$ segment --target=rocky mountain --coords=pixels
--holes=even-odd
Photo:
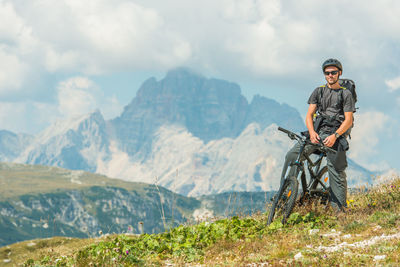
[[[0,130],[0,162],[3,162],[12,161],[16,158],[26,149],[29,144],[33,141],[34,137],[26,134],[16,134],[12,132],[5,130]]]
[[[206,194],[215,194],[230,191],[268,191],[277,189],[284,155],[293,143],[288,137],[277,130],[277,125],[296,131],[303,130],[305,126],[297,110],[285,104],[280,104],[273,100],[257,95],[248,103],[237,84],[213,78],[206,78],[187,69],[181,68],[168,72],[165,78],[158,81],[154,78],[150,78],[141,86],[133,100],[124,109],[121,116],[106,122],[99,111],[79,117],[57,122],[31,140],[29,145],[14,161],[22,163],[57,166],[69,169],[90,171],[124,179],[128,181],[138,181],[148,183],[157,183],[175,192],[189,196],[198,196]],[[348,174],[349,186],[370,180],[372,173],[351,162]]]
[[[106,123],[99,110],[93,113],[56,122],[48,128],[41,132],[21,154],[15,161],[22,163],[55,166],[76,170],[84,170],[93,172],[97,169],[97,160],[107,160],[109,153],[109,139],[106,130]]]
[[[273,100],[260,96],[256,96],[250,105],[241,93],[241,89],[237,84],[217,79],[208,79],[183,68],[179,68],[169,72],[163,80],[157,82],[155,78],[150,78],[143,84],[130,104],[125,107],[122,115],[111,121],[114,129],[116,138],[122,151],[126,152],[131,156],[135,156],[138,152],[146,154],[150,148],[154,134],[164,125],[179,125],[184,127],[194,136],[199,138],[205,143],[227,137],[236,138],[251,122],[257,122],[263,127],[279,122],[282,126],[297,130],[303,128],[304,124],[298,112],[286,105],[282,105]]]

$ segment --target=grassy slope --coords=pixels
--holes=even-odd
[[[130,182],[112,178],[103,175],[82,171],[75,171],[56,167],[36,165],[19,164],[13,163],[4,163],[0,162],[0,201],[6,201],[10,199],[16,199],[21,196],[38,194],[55,193],[62,191],[86,189],[98,186],[105,187],[121,188],[130,191],[134,191],[141,196],[145,196],[150,191],[159,192],[166,197],[170,196],[174,198],[177,203],[179,203],[180,211],[187,216],[191,216],[193,206],[198,204],[196,199],[176,194],[169,190],[163,187],[145,183],[137,182]]]
[[[168,263],[182,264],[187,262],[209,266],[221,266],[244,265],[251,263],[268,263],[274,265],[311,265],[315,266],[350,265],[384,265],[395,266],[400,264],[400,177],[390,183],[375,187],[366,192],[349,196],[349,208],[346,216],[338,217],[320,205],[311,205],[307,207],[297,207],[286,225],[282,226],[279,222],[265,227],[266,215],[261,214],[245,218],[233,218],[216,221],[212,223],[206,222],[195,225],[181,226],[173,229],[169,232],[156,235],[143,235],[135,237],[123,235],[108,237],[98,240],[54,239],[34,241],[37,245],[28,246],[26,242],[0,249],[0,261],[11,259],[10,263],[4,263],[4,266],[25,262],[27,258],[32,259],[26,263],[41,265],[62,264],[80,266],[86,266],[91,263],[102,265],[129,266],[148,264],[164,265]],[[30,252],[31,254],[19,259],[17,254],[21,255]]]

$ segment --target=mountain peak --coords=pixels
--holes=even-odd
[[[55,165],[66,168],[93,171],[96,169],[97,159],[108,153],[108,140],[105,128],[106,128],[105,122],[103,117],[99,110],[95,110],[94,112],[64,120],[57,121],[42,132],[36,137],[34,141],[16,160],[16,162],[23,162],[31,164],[51,165]]]

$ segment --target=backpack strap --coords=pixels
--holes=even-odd
[[[337,105],[340,105],[338,106],[342,108],[343,111],[344,106],[344,102],[343,91],[347,89],[346,87],[340,87],[340,88]]]
[[[318,113],[321,113],[322,109],[322,105],[323,89],[324,89],[326,85],[321,85],[323,86],[319,86],[318,89],[318,98],[317,109]]]

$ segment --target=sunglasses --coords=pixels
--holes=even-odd
[[[339,71],[333,71],[329,72],[327,71],[323,73],[327,76],[331,75],[329,74],[335,75],[339,73]]]

